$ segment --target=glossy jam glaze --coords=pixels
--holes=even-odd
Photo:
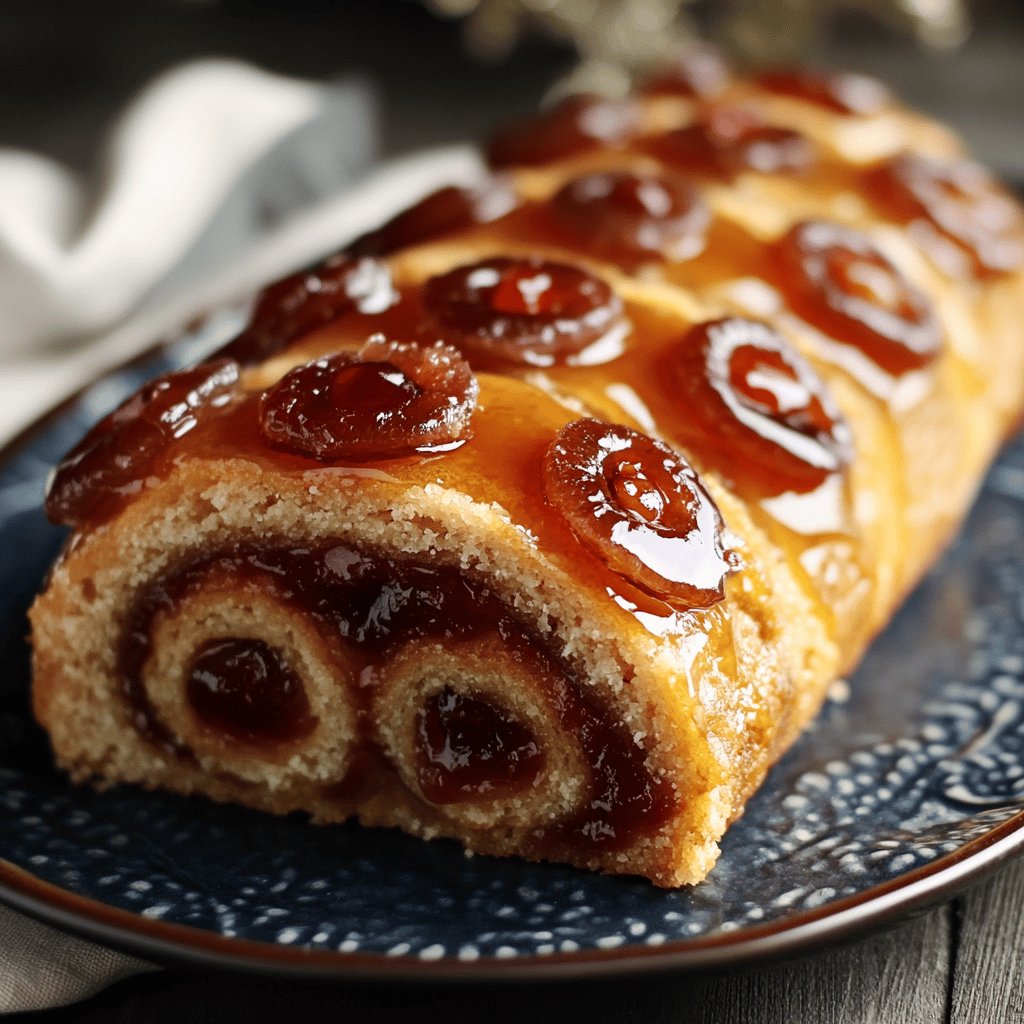
[[[227,637],[208,641],[195,653],[187,671],[186,690],[188,704],[199,721],[209,730],[226,734],[237,740],[254,744],[295,742],[310,734],[317,726],[301,681],[288,665],[281,653],[259,639]]]
[[[892,104],[892,97],[888,89],[875,79],[857,74],[802,68],[766,71],[752,77],[753,84],[766,91],[799,99],[842,115],[871,115],[880,113]]]
[[[181,443],[206,415],[230,402],[239,382],[239,366],[230,359],[220,359],[192,368],[163,375],[143,387],[93,427],[58,464],[48,484],[45,505],[46,514],[53,522],[73,526],[107,517],[117,511],[141,486],[163,454]]]
[[[837,341],[857,347],[887,373],[896,376],[926,366],[936,358],[942,347],[942,332],[929,301],[868,238],[850,227],[823,221],[808,221],[793,226],[778,243],[778,281],[795,312]]]
[[[269,445],[324,461],[364,461],[448,448],[470,437],[470,422],[480,388],[468,364],[456,350],[440,342],[428,347],[412,343],[388,341],[378,334],[355,352],[343,352],[319,358],[292,370],[263,394],[260,405],[260,431]]]
[[[627,171],[598,171],[570,180],[554,195],[550,203],[551,217],[556,227],[565,232],[575,245],[599,258],[627,267],[651,259],[677,261],[694,257],[703,249],[711,212],[694,186],[679,177]]]
[[[490,799],[510,795],[531,785],[543,770],[545,757],[530,729],[508,711],[483,698],[462,694],[447,687],[428,699],[418,713],[416,722],[417,778],[420,790],[430,803],[441,805],[480,798]]]
[[[356,311],[369,314],[382,312],[398,301],[386,264],[370,258],[351,258],[343,253],[330,257],[318,266],[292,274],[268,286],[258,296],[247,327],[218,353],[245,365],[256,364],[277,354],[298,338],[347,312]]]
[[[634,103],[589,95],[574,95],[566,98],[546,111],[505,127],[492,137],[486,147],[487,160],[492,167],[535,166],[609,147],[622,146],[637,131],[639,120],[639,109]]]
[[[746,171],[763,173],[800,175],[810,170],[818,158],[812,141],[795,129],[768,124],[750,108],[732,105],[711,106],[689,125],[641,140],[639,147],[675,169],[697,175],[728,179]]]
[[[819,486],[828,475],[843,472],[852,460],[852,440],[848,426],[819,376],[805,359],[769,325],[737,316],[694,326],[669,356],[670,387],[680,405],[687,410],[690,427],[685,439],[707,465],[711,465],[749,495],[752,483],[761,494],[776,494],[785,491],[807,492]]]
[[[603,280],[581,268],[537,257],[525,258],[494,257],[430,278],[423,287],[423,305],[436,326],[437,334],[464,352],[475,365],[496,366],[522,365],[543,367],[584,357],[582,353],[614,338],[621,338],[628,329],[621,300]]]
[[[616,848],[656,829],[673,813],[675,799],[670,789],[647,770],[645,752],[575,678],[574,670],[485,586],[459,570],[436,564],[419,564],[332,543],[292,548],[265,543],[259,546],[240,544],[221,551],[196,554],[158,577],[138,594],[127,618],[118,649],[118,665],[124,693],[138,728],[151,740],[180,755],[188,752],[160,720],[146,694],[141,673],[151,654],[151,628],[157,614],[171,611],[212,578],[265,588],[309,618],[332,643],[345,645],[344,670],[356,702],[367,702],[375,670],[386,671],[388,656],[405,644],[425,639],[452,642],[480,635],[499,635],[513,656],[542,660],[546,669],[537,675],[557,682],[540,690],[563,729],[581,746],[591,773],[589,795],[577,812],[531,839],[540,855],[566,849]],[[479,739],[482,745],[469,760],[474,783],[460,793],[464,800],[478,795],[488,751],[494,752],[493,737],[466,729],[463,740]],[[250,709],[236,702],[218,707],[222,715],[236,717],[222,725],[230,735],[252,734]],[[507,767],[500,757],[495,765],[495,786],[508,785]],[[440,780],[445,804],[461,796]],[[536,760],[519,746],[523,758],[523,779]],[[520,733],[503,726],[505,737]]]
[[[867,175],[866,190],[885,213],[906,224],[942,268],[959,278],[964,271],[983,279],[1019,270],[1024,264],[1024,213],[1019,202],[1002,188],[983,167],[968,159],[938,159],[919,154],[903,153],[879,165]]]
[[[707,607],[723,600],[725,579],[737,563],[724,544],[720,513],[684,458],[658,441],[629,428],[592,419],[581,419],[568,424],[557,433],[546,454],[543,469],[545,492],[549,501],[566,519],[573,531],[613,569],[641,588],[661,598],[688,607]]]
[[[470,227],[491,223],[503,217],[517,206],[519,201],[512,184],[502,177],[497,175],[473,187],[446,186],[430,194],[409,208],[399,213],[379,229],[362,236],[346,248],[352,256],[385,256],[404,248],[433,240]]]

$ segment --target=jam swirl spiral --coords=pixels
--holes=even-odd
[[[830,474],[844,470],[853,456],[850,430],[821,379],[807,361],[767,324],[739,316],[695,325],[671,354],[671,384],[686,412],[685,440],[701,458],[741,486],[753,484],[764,494],[813,490]]]
[[[177,440],[190,432],[209,411],[229,403],[239,382],[239,365],[231,359],[218,359],[193,368],[165,374],[151,381],[94,426],[58,464],[48,484],[45,505],[46,515],[54,522],[73,527],[113,509],[125,495],[139,489],[160,456]]]
[[[855,345],[888,374],[896,376],[925,366],[936,358],[942,346],[942,333],[929,301],[863,234],[845,226],[824,221],[808,221],[795,225],[777,244],[782,285],[798,315],[841,342]]]
[[[471,360],[544,367],[583,358],[583,350],[626,332],[627,325],[621,300],[603,280],[580,268],[536,257],[520,258],[495,257],[474,264],[462,266],[428,280],[423,291],[423,302],[443,338],[461,349]]]
[[[870,115],[879,113],[891,105],[892,97],[888,89],[880,82],[870,77],[852,73],[822,71],[809,68],[773,70],[763,72],[752,78],[755,84],[766,91],[799,99],[842,115]]]
[[[868,186],[876,201],[888,214],[905,223],[922,221],[964,253],[969,274],[984,279],[1015,271],[1024,264],[1024,214],[1019,203],[1001,188],[986,170],[974,161],[966,159],[938,159],[919,154],[903,153],[879,165],[868,176]],[[934,244],[929,249],[940,265],[955,273],[959,270]]]
[[[480,388],[467,363],[456,350],[439,342],[430,347],[394,341],[375,334],[358,352],[342,352],[320,358],[292,370],[263,394],[260,403],[260,430],[265,441],[274,447],[323,461],[393,458],[419,452],[445,450],[468,439],[470,422]]]
[[[577,537],[613,570],[641,589],[680,607],[706,608],[723,599],[725,578],[737,564],[735,556],[724,545],[722,520],[717,507],[686,460],[659,441],[630,428],[593,419],[579,419],[561,428],[544,455],[543,478],[547,500],[564,518]]]

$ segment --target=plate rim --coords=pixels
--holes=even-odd
[[[344,982],[395,981],[399,982],[466,983],[608,977],[663,972],[692,973],[762,965],[855,939],[952,897],[1015,857],[1024,857],[1024,807],[1009,818],[942,857],[861,892],[764,924],[649,946],[641,943],[621,947],[508,957],[485,955],[471,961],[448,955],[430,961],[411,955],[315,949],[226,936],[208,929],[154,919],[76,893],[38,877],[0,856],[0,903],[62,931],[164,965],[270,975],[282,978]],[[0,445],[0,469],[72,407],[90,387],[111,375],[149,361],[173,347],[175,338],[163,340],[95,375]]]

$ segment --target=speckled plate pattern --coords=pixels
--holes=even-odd
[[[961,536],[871,649],[854,678],[836,686],[820,718],[776,768],[724,841],[721,861],[707,882],[691,890],[665,892],[637,879],[603,877],[563,867],[465,856],[452,841],[424,843],[393,832],[346,826],[314,827],[305,822],[123,787],[103,794],[72,786],[52,768],[45,738],[30,718],[26,610],[63,538],[39,510],[50,466],[91,422],[156,371],[182,364],[216,341],[209,328],[102,379],[9,447],[0,464],[0,863],[0,899],[61,925],[154,958],[306,974],[468,977],[713,966],[750,960],[812,946],[915,909],[950,892],[1024,846],[1024,440],[1010,444],[993,470]]]

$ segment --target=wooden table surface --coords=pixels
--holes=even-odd
[[[166,971],[129,979],[77,1007],[10,1018],[30,1021],[142,1022],[273,1021],[277,1024],[314,1024],[321,1021],[499,1022],[566,1021],[665,1022],[834,1024],[1016,1024],[1024,1019],[1024,862],[1017,862],[955,900],[891,930],[805,960],[709,978],[649,977],[598,982],[457,988],[313,986]],[[453,28],[439,24],[418,7],[375,0],[304,0],[298,6],[272,0],[215,3],[103,0],[0,0],[0,144],[40,150],[84,169],[94,161],[102,129],[127,97],[158,70],[189,57],[213,54],[237,55],[283,72],[331,76],[355,69],[371,75],[383,98],[385,148],[393,151],[473,136],[510,112],[531,109],[545,86],[570,62],[565,52],[551,46],[529,46],[500,68],[477,67],[465,59]],[[990,5],[1006,21],[986,25],[967,52],[952,60],[891,55],[889,42],[867,47],[858,63],[896,80],[911,99],[953,119],[1003,172],[1024,181],[1024,72],[1024,7],[1016,0]]]

